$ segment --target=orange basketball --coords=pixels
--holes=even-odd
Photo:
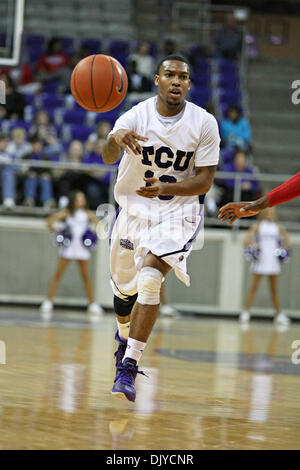
[[[120,104],[126,96],[128,84],[127,74],[121,64],[114,58],[106,55],[99,54],[89,56],[83,59],[77,64],[72,73],[71,80],[71,90],[72,94],[78,103],[84,108],[90,111],[99,112],[106,112],[112,110]]]

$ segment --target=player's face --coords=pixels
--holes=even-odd
[[[189,65],[183,62],[175,60],[171,60],[169,61],[164,61],[159,70],[159,75],[155,75],[155,83],[158,87],[158,95],[168,108],[176,109],[181,107],[184,101],[187,92],[190,88]]]

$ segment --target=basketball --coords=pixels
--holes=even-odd
[[[76,101],[84,108],[90,111],[99,112],[105,112],[110,111],[118,106],[124,99],[127,92],[128,82],[127,75],[123,67],[117,60],[110,56],[101,54],[87,56],[77,64],[72,73],[71,80],[71,92]]]

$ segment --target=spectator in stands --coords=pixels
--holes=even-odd
[[[41,109],[37,112],[34,118],[34,123],[29,130],[30,136],[37,135],[43,144],[45,154],[52,155],[61,152],[62,148],[61,144],[59,142],[57,137],[57,133],[55,127],[50,123],[50,119],[49,115],[46,110]]]
[[[68,195],[71,191],[76,189],[81,190],[82,185],[81,182],[81,171],[76,171],[66,170],[60,177],[58,181],[59,205],[60,208],[65,208],[68,204]],[[75,167],[82,162],[83,157],[84,153],[84,148],[82,142],[78,140],[74,140],[69,144],[68,152],[64,159],[65,161],[74,165]]]
[[[4,82],[5,86],[6,105],[0,105],[0,119],[18,120],[22,120],[24,116],[24,112],[25,104],[24,100],[22,96],[16,89],[15,83],[11,77],[6,73],[2,73],[0,76],[0,80]]]
[[[111,177],[111,172],[104,170],[103,174],[93,171],[89,172],[90,180],[88,187],[89,187],[89,198],[91,202],[91,208],[96,209],[99,204],[103,203],[108,202],[109,198],[109,188]],[[105,143],[105,138],[99,138],[95,143],[93,152],[85,156],[83,163],[95,165],[106,165],[102,157],[104,147]],[[118,165],[117,161],[114,165]]]
[[[255,175],[255,171],[251,167],[247,165],[247,156],[245,152],[239,149],[237,149],[232,163],[224,164],[221,168],[222,171],[230,172],[235,173],[239,172],[243,173],[247,173],[250,175]],[[241,196],[239,199],[242,201],[253,200],[259,197],[260,187],[258,181],[254,179],[243,177],[241,181]],[[215,180],[218,185],[223,187],[223,192],[220,203],[221,206],[228,202],[233,200],[235,180],[233,179],[229,179],[225,180]]]
[[[38,188],[40,188],[40,201],[45,208],[51,208],[55,207],[55,202],[53,196],[53,186],[51,174],[51,170],[49,169],[38,167],[30,167],[26,174],[24,181],[24,205],[31,207],[36,205]],[[47,157],[44,153],[44,147],[43,142],[38,135],[31,136],[30,142],[32,146],[32,151],[28,154],[24,156],[24,160],[46,161]]]
[[[64,94],[69,94],[71,93],[70,84],[71,75],[74,69],[78,62],[89,55],[90,55],[88,48],[84,46],[82,46],[72,54],[71,58],[69,63],[65,69],[63,74],[60,78],[61,84],[58,90]]]
[[[96,131],[96,132],[91,133],[88,138],[85,145],[87,152],[92,152],[94,149],[95,143],[96,143],[98,139],[106,139],[112,127],[109,121],[100,121],[97,126]]]
[[[25,155],[31,151],[31,146],[27,139],[27,134],[25,129],[21,127],[15,127],[11,132],[11,139],[8,143],[6,150],[9,155],[16,161],[23,158]]]
[[[129,58],[130,61],[135,61],[136,65],[136,70],[138,74],[147,78],[152,81],[154,74],[154,62],[153,57],[149,54],[150,48],[149,43],[145,42],[141,42],[138,47],[136,53],[130,55]]]
[[[220,127],[220,132],[221,136],[224,146],[238,146],[243,148],[246,150],[251,150],[251,138],[252,138],[250,125],[247,120],[243,116],[242,112],[239,106],[235,105],[231,105],[228,109],[226,113],[225,118],[221,120]]]
[[[14,207],[15,203],[15,189],[14,168],[10,164],[12,161],[12,157],[8,154],[6,150],[8,142],[8,137],[4,134],[0,134],[0,164],[1,180],[1,184],[3,204],[7,209]]]
[[[65,80],[66,74],[69,78],[70,73],[68,67],[70,63],[70,59],[63,51],[63,46],[61,40],[57,38],[51,38],[48,43],[46,52],[41,56],[37,63],[36,70],[37,73],[35,79],[42,82],[50,80]]]
[[[72,191],[77,190],[85,192],[91,209],[96,209],[98,205],[102,202],[102,196],[103,192],[100,181],[96,178],[94,172],[75,170],[68,170],[62,174],[58,181],[59,203],[59,207],[64,208],[68,203],[68,194]],[[84,156],[84,148],[82,142],[74,139],[70,144],[67,159],[68,163],[72,163],[76,169],[79,164],[86,163],[94,164],[94,162],[91,157],[87,161]],[[100,159],[98,155],[96,159]]]
[[[228,59],[239,60],[241,54],[242,46],[242,33],[238,27],[234,15],[230,13],[231,14],[226,15],[224,25],[218,30],[213,39],[214,47],[214,51],[218,58]]]
[[[169,23],[169,30],[162,34],[162,38],[164,42],[166,55],[172,54],[180,51],[183,55],[188,55],[188,47],[191,42],[190,37],[186,33],[182,31],[178,22],[174,21]],[[166,47],[168,50],[172,49],[172,52],[167,52]]]
[[[153,84],[153,80],[148,79],[147,77],[142,75],[138,73],[137,69],[137,65],[135,61],[131,60],[129,64],[127,69],[128,83],[128,93],[132,93],[133,92],[138,93],[149,92],[152,90]]]

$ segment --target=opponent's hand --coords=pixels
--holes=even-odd
[[[138,141],[142,141],[145,142],[149,139],[147,137],[141,136],[133,131],[124,129],[120,129],[113,134],[112,137],[116,143],[118,145],[126,151],[128,152],[132,152],[136,155],[137,155],[142,152],[142,148]]]
[[[229,203],[220,208],[218,218],[221,219],[221,222],[224,222],[229,219],[228,225],[230,225],[239,218],[253,216],[257,214],[269,206],[269,200],[267,196],[264,196],[259,199],[255,201],[251,202],[247,202]]]
[[[136,191],[137,194],[143,197],[150,198],[154,198],[160,195],[164,194],[165,187],[166,183],[164,183],[160,182],[157,178],[146,178],[144,177],[145,182],[149,184],[148,186],[141,187],[137,190]]]

